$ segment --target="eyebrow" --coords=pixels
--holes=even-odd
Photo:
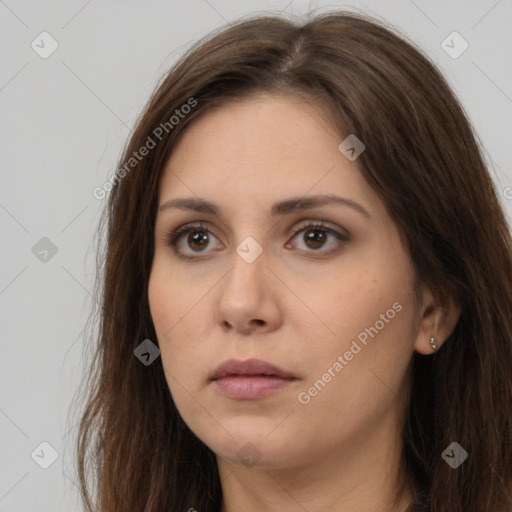
[[[331,194],[305,197],[293,197],[273,204],[271,208],[271,215],[275,216],[288,214],[332,204],[348,207],[358,212],[367,218],[371,217],[367,210],[358,203],[346,198]],[[219,206],[212,202],[198,198],[191,197],[189,198],[179,198],[171,199],[167,201],[159,207],[159,212],[172,208],[177,208],[189,211],[220,216],[221,210]]]

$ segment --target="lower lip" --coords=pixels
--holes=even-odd
[[[296,379],[283,378],[275,376],[229,376],[213,381],[223,394],[231,398],[251,400],[259,399],[270,395],[295,381]]]

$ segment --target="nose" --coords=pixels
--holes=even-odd
[[[281,294],[278,288],[283,286],[268,267],[264,250],[257,259],[251,262],[244,260],[238,253],[234,253],[232,268],[228,272],[219,288],[220,294],[217,304],[216,318],[222,329],[226,331],[233,330],[245,335],[257,330],[259,332],[267,332],[278,328],[282,320],[281,316],[280,303]]]

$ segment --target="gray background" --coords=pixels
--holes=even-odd
[[[219,26],[251,13],[266,11],[299,14],[315,8],[320,12],[341,6],[365,11],[388,20],[425,50],[444,73],[471,118],[481,140],[509,219],[512,213],[511,129],[512,111],[512,0],[444,1],[411,0],[346,2],[197,0],[187,1],[65,1],[56,2],[0,0],[0,110],[0,144],[2,183],[0,191],[0,224],[2,232],[0,283],[1,346],[0,373],[0,511],[80,511],[72,458],[76,419],[68,411],[82,372],[82,331],[93,300],[91,293],[95,268],[92,238],[105,202],[94,198],[91,192],[115,171],[117,158],[139,112],[159,78],[191,43]],[[450,57],[440,44],[455,30],[469,43],[468,49],[457,58]],[[33,41],[47,51],[51,41],[39,35],[45,30],[58,42],[58,49],[45,60],[31,47]],[[41,442],[49,442],[59,456],[46,470],[39,465],[51,462],[51,451]],[[43,253],[45,236],[58,248],[55,255]],[[460,48],[460,42],[453,41],[454,51]]]

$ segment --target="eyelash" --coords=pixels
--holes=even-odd
[[[176,246],[177,246],[179,239],[184,235],[194,231],[205,232],[213,234],[204,223],[198,223],[193,225],[183,225],[166,235],[164,240],[165,244],[172,247],[178,257],[185,259],[197,259],[199,256],[187,256],[180,253]],[[340,241],[344,242],[348,241],[349,237],[330,228],[324,223],[320,221],[316,222],[312,222],[295,230],[291,231],[293,235],[292,239],[296,237],[298,233],[309,230],[318,230],[332,235]],[[312,250],[306,252],[323,252],[320,250]],[[336,249],[328,251],[327,255],[336,250]]]

